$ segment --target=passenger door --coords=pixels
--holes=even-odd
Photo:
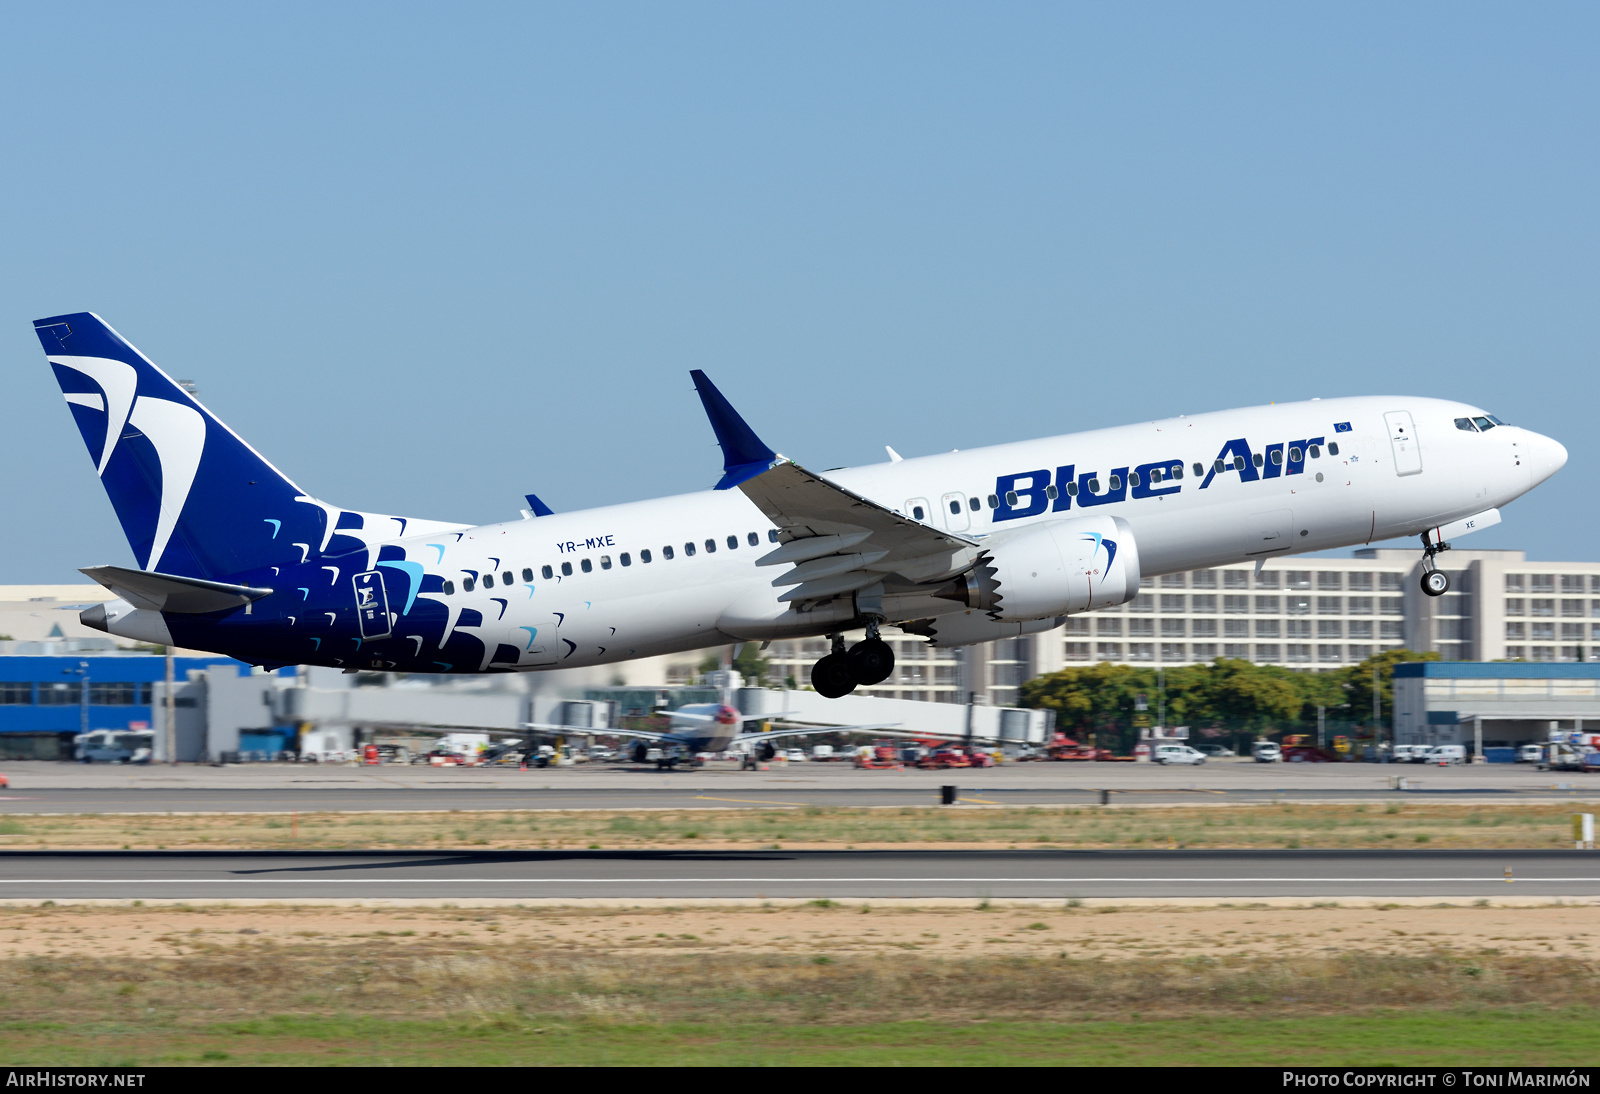
[[[970,519],[966,504],[966,495],[957,493],[946,493],[941,500],[941,504],[947,529],[953,532],[966,532],[970,526]]]
[[[1385,412],[1384,417],[1390,436],[1396,474],[1402,476],[1420,473],[1422,469],[1422,459],[1411,415],[1405,411]]]

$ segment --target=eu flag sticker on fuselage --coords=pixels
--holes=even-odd
[[[1350,432],[1352,428],[1350,422],[1334,423],[1334,431],[1337,433],[1343,433]]]

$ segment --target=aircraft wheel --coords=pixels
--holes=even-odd
[[[1421,589],[1427,596],[1438,597],[1447,592],[1450,587],[1449,577],[1442,571],[1434,570],[1424,574],[1421,580]]]
[[[828,698],[837,698],[849,694],[856,686],[856,680],[851,668],[848,654],[831,654],[816,661],[811,673],[811,679],[813,686],[818,693]]]
[[[882,638],[864,640],[851,648],[846,655],[852,678],[857,686],[870,686],[880,683],[891,675],[895,666],[895,658],[891,647]]]

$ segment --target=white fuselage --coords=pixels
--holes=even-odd
[[[1133,527],[1143,578],[1268,556],[1358,545],[1406,535],[1508,504],[1562,467],[1567,453],[1551,439],[1510,425],[1479,432],[1458,429],[1454,419],[1484,416],[1482,409],[1429,398],[1355,397],[1256,407],[1151,422],[829,472],[827,478],[886,507],[976,540],[1031,523],[1095,513],[1121,516]],[[448,607],[453,628],[466,608],[482,616],[479,625],[459,628],[484,639],[488,652],[559,620],[560,646],[528,670],[595,665],[767,636],[727,624],[729,606],[779,597],[774,568],[755,565],[770,549],[771,522],[738,490],[729,488],[387,541],[405,550],[406,559],[455,584],[455,593],[422,592]],[[1127,498],[1084,506],[1090,476],[1107,483],[1119,470]],[[1251,454],[1245,473],[1233,468],[1211,474],[1229,443],[1241,440]],[[1152,488],[1145,470],[1139,490],[1127,489],[1128,471],[1153,465],[1184,468]],[[1298,442],[1304,447],[1298,471],[1273,463]],[[1409,440],[1393,437],[1396,411],[1409,415]],[[1056,489],[1041,513],[1013,516],[1043,501],[1046,486]],[[1075,498],[1067,493],[1067,470],[1084,488]],[[1018,487],[1018,504],[1007,505],[1003,486]],[[1320,438],[1315,459],[1305,441]]]

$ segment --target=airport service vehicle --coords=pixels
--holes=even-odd
[[[1181,764],[1200,765],[1206,762],[1206,755],[1185,744],[1164,743],[1155,745],[1152,758],[1157,764]]]
[[[85,763],[148,763],[153,753],[153,731],[99,729],[85,734],[74,734],[74,758]]]
[[[1204,743],[1192,746],[1209,758],[1217,758],[1234,757],[1238,754],[1233,750],[1221,745],[1212,743]]]
[[[1406,763],[1421,762],[1431,746],[1410,744],[1396,744],[1391,751],[1391,762]]]
[[[1465,764],[1467,760],[1467,753],[1464,745],[1436,745],[1427,750],[1422,760],[1425,764],[1448,765]]]
[[[855,767],[862,769],[885,770],[903,770],[904,766],[900,759],[898,746],[891,744],[880,744],[872,746],[863,746],[857,750],[854,760]]]
[[[488,674],[589,666],[737,642],[826,635],[832,648],[810,671],[815,690],[833,698],[889,678],[895,658],[878,631],[888,623],[947,647],[1053,630],[1069,615],[1123,604],[1159,574],[1419,535],[1426,595],[1443,595],[1450,580],[1434,563],[1451,538],[1500,522],[1500,509],[1560,470],[1568,455],[1560,443],[1455,400],[1409,396],[1348,397],[1229,410],[925,456],[818,474],[772,450],[700,370],[691,374],[724,458],[721,478],[709,491],[557,514],[530,493],[520,520],[475,525],[353,510],[316,498],[274,467],[95,314],[86,312],[39,319],[34,328],[137,562],[85,568],[114,598],[81,613],[86,625],[118,636],[221,653],[260,666],[303,664],[412,673]],[[723,750],[738,730],[715,715],[671,745],[689,752]],[[858,627],[867,637],[846,650],[843,633]],[[835,412],[860,414],[844,399]]]
[[[816,762],[830,762],[836,759],[835,750],[833,746],[824,744],[819,744],[812,747],[810,759]]]
[[[1271,763],[1282,762],[1283,757],[1281,747],[1275,742],[1259,740],[1251,743],[1251,754],[1256,763]]]
[[[1544,746],[1539,744],[1525,744],[1518,747],[1516,762],[1538,764],[1542,763],[1544,759]]]

